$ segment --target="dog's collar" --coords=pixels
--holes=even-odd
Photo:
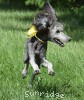
[[[36,36],[36,35],[38,31],[35,25],[31,25],[33,26],[28,30],[27,35],[28,38],[31,38],[35,36],[40,42],[45,43],[45,42],[41,40],[41,39]]]

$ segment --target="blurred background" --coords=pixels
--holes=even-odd
[[[65,8],[70,8],[71,9],[75,7],[82,7],[80,6],[84,5],[84,0],[0,0],[0,4],[3,5],[1,4],[6,5],[13,7],[15,6],[16,7],[26,6],[24,7],[33,6],[34,7],[35,6],[37,8],[42,8],[42,7],[46,1],[49,1],[54,7]]]

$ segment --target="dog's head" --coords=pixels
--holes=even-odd
[[[71,39],[69,36],[68,36],[64,34],[63,29],[63,25],[61,23],[57,22],[56,23],[55,25],[50,27],[49,30],[49,36],[48,36],[50,41],[54,42],[55,43],[56,43],[62,47],[64,47],[64,44],[72,40]]]
[[[60,45],[62,47],[64,47],[64,44],[72,40],[71,39],[69,36],[68,36],[64,34],[63,29],[63,25],[59,22],[57,22],[57,20],[56,16],[55,11],[49,3],[46,3],[44,7],[44,12],[47,13],[48,13],[48,17],[49,27],[50,25],[49,30],[49,35],[48,33],[49,37],[48,35],[49,40]]]
[[[57,20],[56,16],[55,11],[49,3],[47,3],[44,5],[44,9],[43,12],[37,15],[33,23],[33,25],[37,28],[37,32],[35,28],[33,28],[27,33],[30,33],[31,36],[35,36],[34,32],[35,34],[36,32],[36,34],[40,39],[38,40],[42,39],[44,41],[49,41],[49,40],[60,45],[62,47],[64,47],[64,44],[67,42],[71,41],[71,38],[68,36],[64,34],[63,29],[63,25],[61,23],[57,22]]]

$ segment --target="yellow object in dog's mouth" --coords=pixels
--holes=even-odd
[[[35,36],[40,42],[45,43],[45,42],[41,40],[41,39],[36,36],[37,32],[38,32],[37,28],[33,25],[28,31],[27,34],[28,38],[31,38]]]
[[[28,30],[27,35],[29,38],[32,38],[34,35],[35,37],[38,31],[37,29],[34,25]]]

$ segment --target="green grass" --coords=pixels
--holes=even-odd
[[[47,69],[43,68],[41,68],[41,75],[38,75],[34,82],[34,84],[33,89],[30,89],[26,88],[30,78],[32,71],[32,70],[31,66],[30,66],[28,75],[26,79],[22,79],[21,74],[21,72],[23,68],[23,61],[24,45],[26,37],[25,33],[27,29],[31,24],[31,22],[33,18],[37,12],[24,10],[2,10],[4,9],[0,10],[0,88],[1,92],[0,93],[0,100],[47,100],[56,100],[56,97],[46,97],[47,92],[49,96],[54,90],[54,93],[64,94],[64,98],[60,100],[83,100],[84,96],[84,36],[83,17],[81,9],[78,9],[73,12],[67,11],[63,11],[57,10],[57,14],[58,18],[64,25],[65,30],[68,35],[72,37],[72,41],[69,43],[63,48],[62,48],[57,45],[53,43],[49,42],[48,47],[47,55],[47,59],[53,63],[55,72],[56,73],[55,76],[52,77],[47,74]],[[41,92],[45,92],[45,95],[39,96],[38,95],[34,96],[25,97],[25,92],[27,91],[32,91],[30,92],[36,91]]]

